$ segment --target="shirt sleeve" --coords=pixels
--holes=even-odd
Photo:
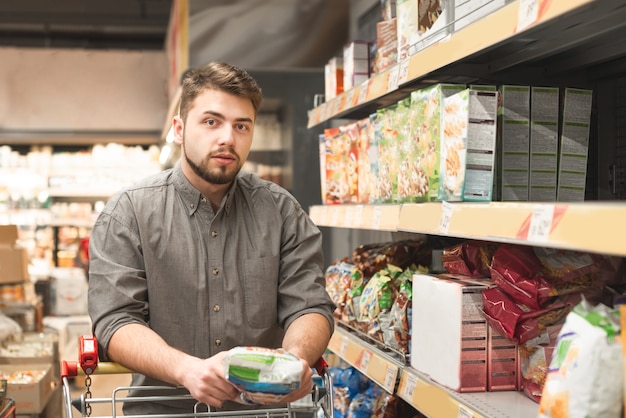
[[[94,335],[98,342],[100,360],[108,361],[107,349],[112,336],[120,327],[132,323],[147,324],[148,319],[147,314],[148,310],[146,276],[141,252],[141,243],[129,209],[131,205],[127,195],[123,194],[110,200],[105,209],[99,216],[95,223],[90,236],[90,249],[88,303],[89,314],[92,321]]]
[[[293,198],[284,209],[284,223],[281,254],[281,265],[279,283],[278,318],[284,329],[288,328],[291,322],[300,316],[307,313],[318,313],[322,315],[328,320],[331,332],[334,328],[333,313],[336,307],[326,290],[323,266],[322,236],[320,231],[297,202]]]

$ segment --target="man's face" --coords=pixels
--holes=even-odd
[[[252,141],[255,116],[254,109],[249,99],[236,96],[217,90],[209,89],[199,95],[192,104],[185,122],[180,121],[175,122],[175,130],[182,146],[183,158],[195,174],[206,182],[213,184],[227,184],[233,181],[248,156]]]

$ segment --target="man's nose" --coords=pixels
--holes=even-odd
[[[234,143],[234,128],[230,126],[225,125],[223,129],[220,133],[220,138],[219,140],[220,144],[229,145],[230,145]]]

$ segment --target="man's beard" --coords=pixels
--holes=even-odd
[[[208,163],[199,165],[190,159],[183,148],[183,156],[188,164],[196,175],[211,184],[226,184],[230,183],[235,179],[241,168],[240,166],[235,170],[231,172],[227,172],[227,167],[222,166],[211,172],[208,167]],[[223,150],[219,150],[219,152],[223,152]]]

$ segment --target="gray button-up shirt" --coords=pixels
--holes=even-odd
[[[205,358],[232,347],[250,345],[280,348],[285,329],[300,315],[313,312],[325,315],[332,329],[334,306],[325,289],[320,232],[294,198],[282,188],[248,173],[240,173],[215,214],[209,201],[189,183],[178,165],[120,192],[109,201],[95,223],[90,238],[89,309],[100,348],[100,356],[104,361],[111,336],[122,326],[131,323],[147,324],[171,345],[198,357]],[[159,384],[140,375],[134,375],[133,384]]]

